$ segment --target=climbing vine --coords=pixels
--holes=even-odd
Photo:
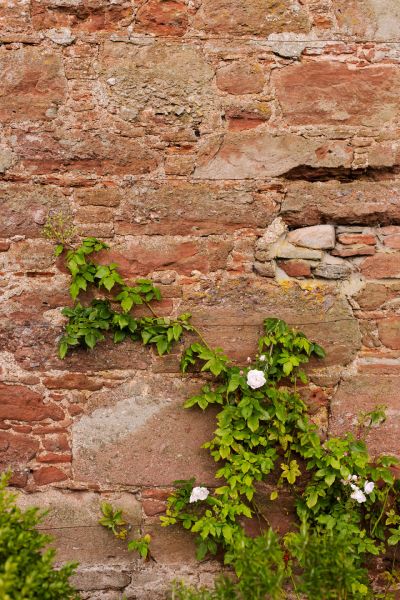
[[[221,579],[212,591],[197,591],[178,586],[173,593],[175,598],[255,599],[286,597],[287,586],[313,600],[332,598],[389,598],[388,593],[372,595],[365,568],[368,556],[384,556],[400,542],[399,482],[395,479],[392,468],[398,461],[394,457],[382,456],[374,460],[369,456],[365,442],[366,432],[386,419],[382,407],[361,416],[357,434],[322,440],[297,389],[308,381],[304,366],[312,359],[326,356],[323,348],[279,319],[266,318],[256,357],[245,368],[233,364],[220,348],[211,348],[190,321],[190,314],[183,314],[175,319],[157,316],[151,304],[161,299],[160,291],[149,279],[139,279],[129,286],[120,275],[117,264],[100,265],[95,260],[96,253],[109,247],[95,238],[86,238],[76,247],[68,248],[57,240],[56,254],[64,254],[71,277],[70,294],[75,304],[62,310],[68,320],[59,344],[59,354],[62,359],[75,347],[92,349],[109,335],[116,344],[128,339],[155,347],[159,355],[167,353],[186,331],[198,334],[199,340],[184,351],[181,362],[182,374],[199,370],[210,375],[200,392],[186,401],[185,408],[206,410],[211,404],[220,406],[214,437],[204,445],[217,464],[216,477],[222,484],[211,491],[193,480],[175,482],[176,490],[169,499],[166,514],[161,519],[164,526],[178,524],[195,534],[198,560],[223,551],[225,563],[234,567],[239,580]],[[270,527],[267,515],[258,504],[258,485],[270,481],[274,484],[269,501],[278,503],[281,493],[290,491],[294,498],[299,527],[280,540]],[[124,537],[125,525],[121,514],[110,506],[103,506],[102,524],[119,537]],[[253,538],[246,534],[245,520],[254,518],[260,523],[260,536]],[[92,287],[102,294],[85,305],[78,302],[79,295]],[[148,554],[148,539],[139,539],[131,546],[143,556]],[[135,307],[147,306],[150,316],[135,316]]]

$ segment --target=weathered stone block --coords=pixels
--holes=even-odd
[[[2,91],[0,95],[0,120],[5,121],[19,121],[43,119],[50,119],[52,114],[51,109],[60,105],[65,98],[66,82],[63,72],[61,56],[57,53],[40,51],[34,47],[26,47],[14,50],[7,50],[3,46],[0,50],[0,75],[2,83]]]
[[[31,10],[33,26],[38,30],[53,28],[70,27],[79,31],[91,33],[116,30],[123,25],[125,18],[128,25],[133,13],[131,2],[124,0],[114,0],[111,3],[106,0],[61,0],[31,0]]]
[[[149,235],[197,235],[226,233],[237,229],[266,227],[276,212],[275,195],[273,191],[264,195],[255,193],[245,188],[240,189],[229,184],[192,183],[180,181],[172,181],[167,184],[138,184],[128,191],[115,215],[115,232],[120,235],[144,234]]]
[[[115,538],[112,533],[100,525],[98,521],[101,516],[100,509],[101,502],[110,502],[114,508],[122,509],[124,519],[133,527],[128,539],[136,535],[141,522],[141,507],[134,495],[126,492],[119,492],[103,494],[84,491],[72,491],[50,488],[45,491],[31,494],[19,494],[18,499],[18,505],[25,509],[32,506],[37,506],[48,512],[39,528],[55,538],[54,545],[57,549],[57,560],[61,562],[71,560],[76,560],[86,566],[93,564],[108,564],[117,562],[122,565],[131,564],[133,557],[132,553],[128,551],[126,543]]]
[[[288,192],[282,204],[281,215],[285,222],[294,227],[298,227],[331,221],[337,225],[342,224],[384,225],[391,222],[395,223],[400,222],[400,190],[397,181],[390,182],[372,182],[338,183],[334,181],[327,182],[295,182],[288,184]]]
[[[22,486],[26,484],[29,471],[28,464],[30,460],[34,458],[39,448],[39,443],[37,439],[26,434],[21,434],[8,431],[0,431],[0,471],[12,470],[13,476],[11,483],[15,485]]]
[[[233,62],[218,69],[216,76],[216,82],[219,89],[225,92],[236,95],[247,94],[253,94],[261,92],[265,84],[265,76],[263,67],[259,63]]]
[[[306,227],[289,232],[286,239],[293,244],[303,247],[322,250],[327,249],[332,249],[335,244],[335,228],[331,225],[318,225],[316,226]]]
[[[400,317],[395,316],[380,320],[378,323],[378,327],[379,335],[381,341],[386,347],[391,348],[395,350],[400,350]]]
[[[141,275],[146,275],[155,270],[172,269],[179,273],[188,275],[194,270],[206,273],[225,268],[228,255],[232,248],[232,242],[217,236],[213,237],[192,239],[168,236],[139,236],[131,238],[120,246],[115,245],[113,251],[106,254],[102,260],[113,261],[119,265],[121,274],[127,278],[135,278]]]
[[[384,41],[399,41],[400,13],[400,8],[397,0],[385,0],[385,3],[378,0],[365,0],[363,3],[356,0],[336,0],[333,5],[336,17],[341,31],[349,35],[364,39],[370,39]]]
[[[338,390],[331,403],[330,435],[341,435],[351,430],[355,431],[357,426],[357,417],[361,411],[369,412],[378,404],[386,404],[388,418],[386,422],[370,432],[367,442],[372,455],[378,455],[382,453],[400,455],[398,442],[400,431],[399,419],[400,413],[398,399],[398,392],[400,384],[400,377],[392,375],[391,377],[378,377],[376,373],[361,374],[341,383]]]
[[[379,253],[374,256],[372,256],[364,260],[361,265],[361,270],[362,274],[371,279],[396,278],[400,278],[400,253],[393,253],[389,254],[383,253]]]
[[[69,209],[69,198],[63,193],[61,189],[51,185],[32,185],[21,183],[12,183],[0,182],[0,202],[1,212],[0,235],[4,236],[25,235],[31,237],[42,237],[42,228],[48,213],[52,211],[63,212],[68,215]]]
[[[300,166],[323,167],[351,166],[352,151],[345,141],[329,141],[289,134],[275,136],[264,130],[265,129],[236,132],[228,132],[225,136],[222,146],[215,156],[210,160],[196,169],[195,176],[206,179],[232,179],[272,177],[280,176]]]
[[[141,6],[136,15],[135,31],[154,34],[158,36],[182,36],[186,31],[188,24],[188,6],[186,2],[171,0],[151,0]]]
[[[0,384],[0,418],[5,419],[13,419],[30,422],[35,421],[40,421],[44,419],[61,420],[64,416],[62,409],[53,403],[44,403],[42,397],[36,392],[27,387],[19,385],[8,385]]]
[[[352,68],[342,63],[335,63],[323,61],[298,64],[287,67],[274,73],[274,80],[277,87],[277,96],[282,107],[284,119],[289,123],[299,125],[322,124],[343,124],[381,127],[394,119],[400,108],[399,94],[400,90],[398,68],[394,66],[373,66],[361,69]]]
[[[79,479],[90,482],[125,485],[170,485],[177,479],[196,477],[199,482],[214,483],[214,462],[200,446],[210,438],[215,425],[212,411],[204,415],[197,411],[185,411],[182,407],[184,399],[197,391],[200,384],[185,378],[185,386],[180,378],[152,374],[148,376],[136,375],[132,381],[110,392],[92,395],[85,414],[74,424],[72,435],[74,472]]]
[[[198,29],[219,35],[223,34],[240,35],[268,35],[272,33],[285,31],[296,32],[307,32],[311,26],[306,12],[296,0],[249,0],[245,3],[239,4],[233,0],[204,0],[200,9],[196,15],[194,26]]]
[[[158,132],[163,123],[172,125],[199,124],[206,119],[215,102],[212,92],[211,83],[215,71],[207,64],[198,46],[189,44],[171,45],[165,42],[156,42],[144,47],[139,47],[128,44],[105,43],[102,66],[105,90],[111,102],[117,107],[119,115],[124,119],[128,113],[132,120],[132,109],[137,115],[137,119],[147,121],[150,128]]]
[[[80,568],[76,575],[71,578],[71,583],[79,590],[85,591],[92,590],[116,589],[117,590],[122,589],[128,585],[131,580],[131,576],[126,568],[122,570],[120,567],[106,567],[102,566],[101,568]]]

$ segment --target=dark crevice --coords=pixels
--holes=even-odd
[[[371,181],[384,180],[400,173],[400,166],[386,167],[379,168],[375,167],[369,167],[362,169],[354,169],[342,167],[327,168],[321,167],[313,167],[302,165],[290,170],[280,177],[289,181],[302,180],[311,182],[335,180],[343,182],[348,182],[364,180],[365,181]]]

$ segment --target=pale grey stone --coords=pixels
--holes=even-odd
[[[71,44],[75,41],[76,37],[72,35],[70,29],[65,27],[57,29],[53,28],[46,31],[46,35],[49,39],[55,43],[63,46],[67,46]]]
[[[76,574],[71,579],[71,583],[79,590],[85,591],[92,590],[101,590],[108,589],[115,590],[122,589],[131,583],[131,576],[125,571],[118,567],[111,567],[103,566],[100,568],[79,568]]]
[[[264,277],[274,277],[275,275],[275,271],[274,267],[271,262],[268,262],[264,263],[256,261],[254,264],[254,271],[258,274]]]
[[[257,250],[267,250],[271,244],[277,242],[281,236],[287,232],[288,228],[286,224],[281,217],[278,217],[268,226],[265,232],[261,238],[257,242]]]
[[[306,227],[290,231],[287,236],[288,241],[298,246],[315,249],[332,249],[335,245],[335,228],[331,225],[316,225],[314,226]]]
[[[292,244],[286,240],[281,240],[271,247],[271,257],[283,258],[292,259],[299,259],[320,260],[324,254],[320,250],[316,250],[302,247]]]

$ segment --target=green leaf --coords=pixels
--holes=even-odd
[[[325,478],[325,483],[330,487],[334,482],[336,478],[336,477],[335,473],[329,473]]]
[[[131,309],[133,305],[133,300],[132,298],[128,296],[121,301],[121,307],[124,312],[124,313],[128,313]]]
[[[68,351],[68,344],[66,340],[62,340],[59,345],[59,355],[60,359],[64,359]]]
[[[256,432],[258,430],[259,426],[259,419],[257,415],[251,415],[247,421],[247,423],[249,428],[252,432]]]
[[[62,254],[62,253],[64,249],[64,245],[62,244],[58,244],[55,248],[54,253],[56,257],[57,257]]]
[[[85,342],[88,347],[92,349],[96,344],[96,336],[93,332],[89,332],[89,333],[85,335]]]
[[[309,496],[306,503],[307,505],[310,509],[314,507],[317,504],[318,500],[318,492],[314,491],[309,495]]]
[[[115,280],[113,276],[109,276],[102,280],[102,283],[107,290],[109,291],[113,288],[115,284]]]

